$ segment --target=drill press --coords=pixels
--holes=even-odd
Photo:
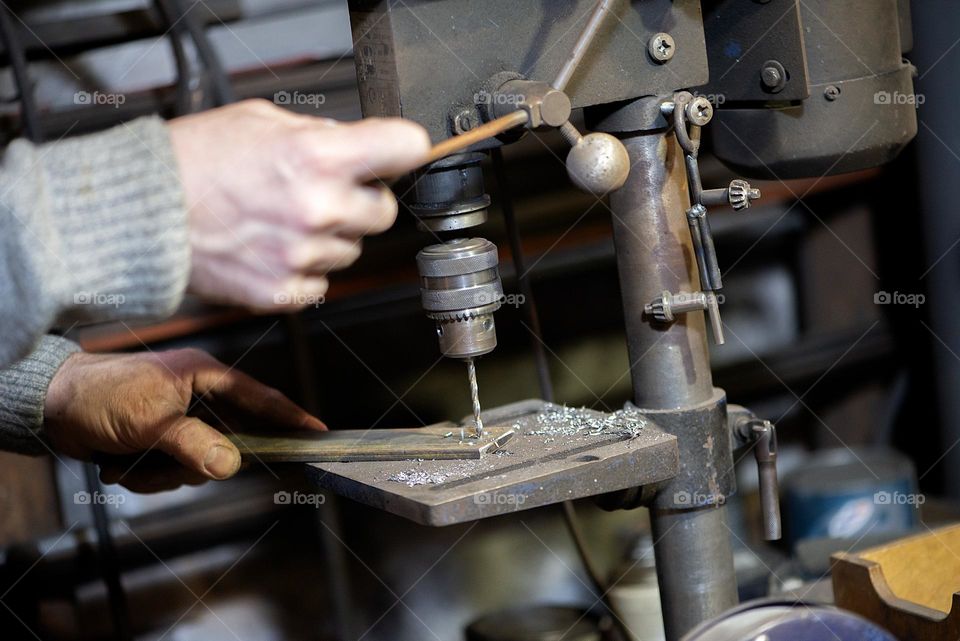
[[[767,538],[778,538],[779,526],[773,465],[776,443],[772,425],[727,402],[724,392],[713,387],[705,321],[709,317],[716,343],[724,342],[718,295],[722,282],[708,215],[711,206],[743,210],[760,194],[741,179],[722,189],[702,189],[698,164],[701,128],[711,122],[716,155],[745,174],[779,178],[821,176],[878,165],[893,158],[917,132],[913,107],[878,100],[875,95],[912,93],[911,66],[903,61],[898,0],[713,0],[579,0],[551,3],[510,0],[407,0],[350,0],[361,102],[366,116],[404,116],[425,126],[442,152],[428,169],[416,176],[407,203],[423,228],[434,233],[462,232],[485,222],[490,199],[484,194],[481,164],[486,151],[519,139],[517,128],[556,129],[571,146],[566,166],[574,183],[601,198],[609,192],[636,408],[674,443],[656,459],[677,466],[658,481],[651,478],[653,457],[634,467],[634,485],[621,485],[616,464],[586,474],[582,468],[607,456],[598,449],[557,462],[538,459],[535,472],[515,483],[557,488],[555,494],[527,502],[528,507],[604,492],[604,487],[626,488],[602,498],[607,507],[650,507],[667,638],[678,639],[700,622],[733,607],[737,598],[725,502],[735,491],[732,450],[756,445]],[[464,238],[427,248],[418,257],[425,310],[436,322],[443,353],[469,361],[493,347],[493,307],[462,294],[476,286],[495,292],[490,270],[469,253],[491,251],[486,241]],[[470,488],[492,483],[486,475],[407,496],[411,517],[436,524],[478,517],[480,502],[468,501]],[[356,470],[333,466],[323,473],[362,481],[354,496],[393,510],[397,493]],[[573,108],[583,108],[589,129],[603,133],[580,134],[568,119]],[[725,108],[715,111],[706,96],[720,97]],[[639,443],[621,453],[638,456]]]

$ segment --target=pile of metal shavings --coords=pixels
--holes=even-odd
[[[496,466],[495,461],[488,459],[471,459],[442,461],[442,468],[429,471],[422,469],[424,459],[419,459],[416,467],[399,471],[388,476],[386,480],[392,482],[401,483],[411,487],[426,485],[436,485],[465,478],[476,472],[486,470],[493,471]],[[437,461],[429,461],[436,466]]]
[[[604,413],[584,408],[575,408],[548,403],[535,415],[533,428],[525,432],[530,435],[547,436],[550,440],[559,437],[618,435],[630,438],[637,438],[647,423],[639,411],[629,408],[622,409],[611,413]],[[525,427],[518,422],[513,428],[521,430]]]
[[[390,481],[404,484],[410,487],[443,483],[447,480],[447,475],[439,472],[429,472],[422,470],[410,469],[412,470],[403,470],[392,475],[387,479]]]

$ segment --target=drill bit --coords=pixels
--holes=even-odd
[[[481,417],[481,408],[479,398],[479,392],[475,364],[473,358],[467,358],[466,361],[474,416],[477,438],[481,438],[483,434],[483,425]]]

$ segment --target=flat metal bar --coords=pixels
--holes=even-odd
[[[244,460],[258,460],[264,462],[297,462],[301,463],[379,461],[398,461],[424,459],[437,460],[457,460],[478,459],[503,447],[515,434],[511,427],[493,426],[488,428],[482,438],[475,438],[472,434],[462,440],[460,426],[449,423],[419,428],[358,430],[333,430],[326,432],[237,433],[226,435],[239,449]]]

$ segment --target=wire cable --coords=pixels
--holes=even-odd
[[[208,73],[208,78],[213,99],[216,106],[222,106],[236,101],[236,96],[229,77],[221,60],[209,38],[204,25],[194,18],[193,14],[196,4],[187,9],[181,0],[157,0],[160,4],[165,5],[165,11],[172,19],[173,24],[183,24],[195,45],[199,57]]]
[[[6,4],[0,3],[0,35],[4,43],[19,96],[21,124],[26,137],[34,142],[40,142],[43,138],[43,131],[40,122],[39,113],[28,74],[26,55],[19,38],[16,26],[13,21],[14,17],[11,10]]]

